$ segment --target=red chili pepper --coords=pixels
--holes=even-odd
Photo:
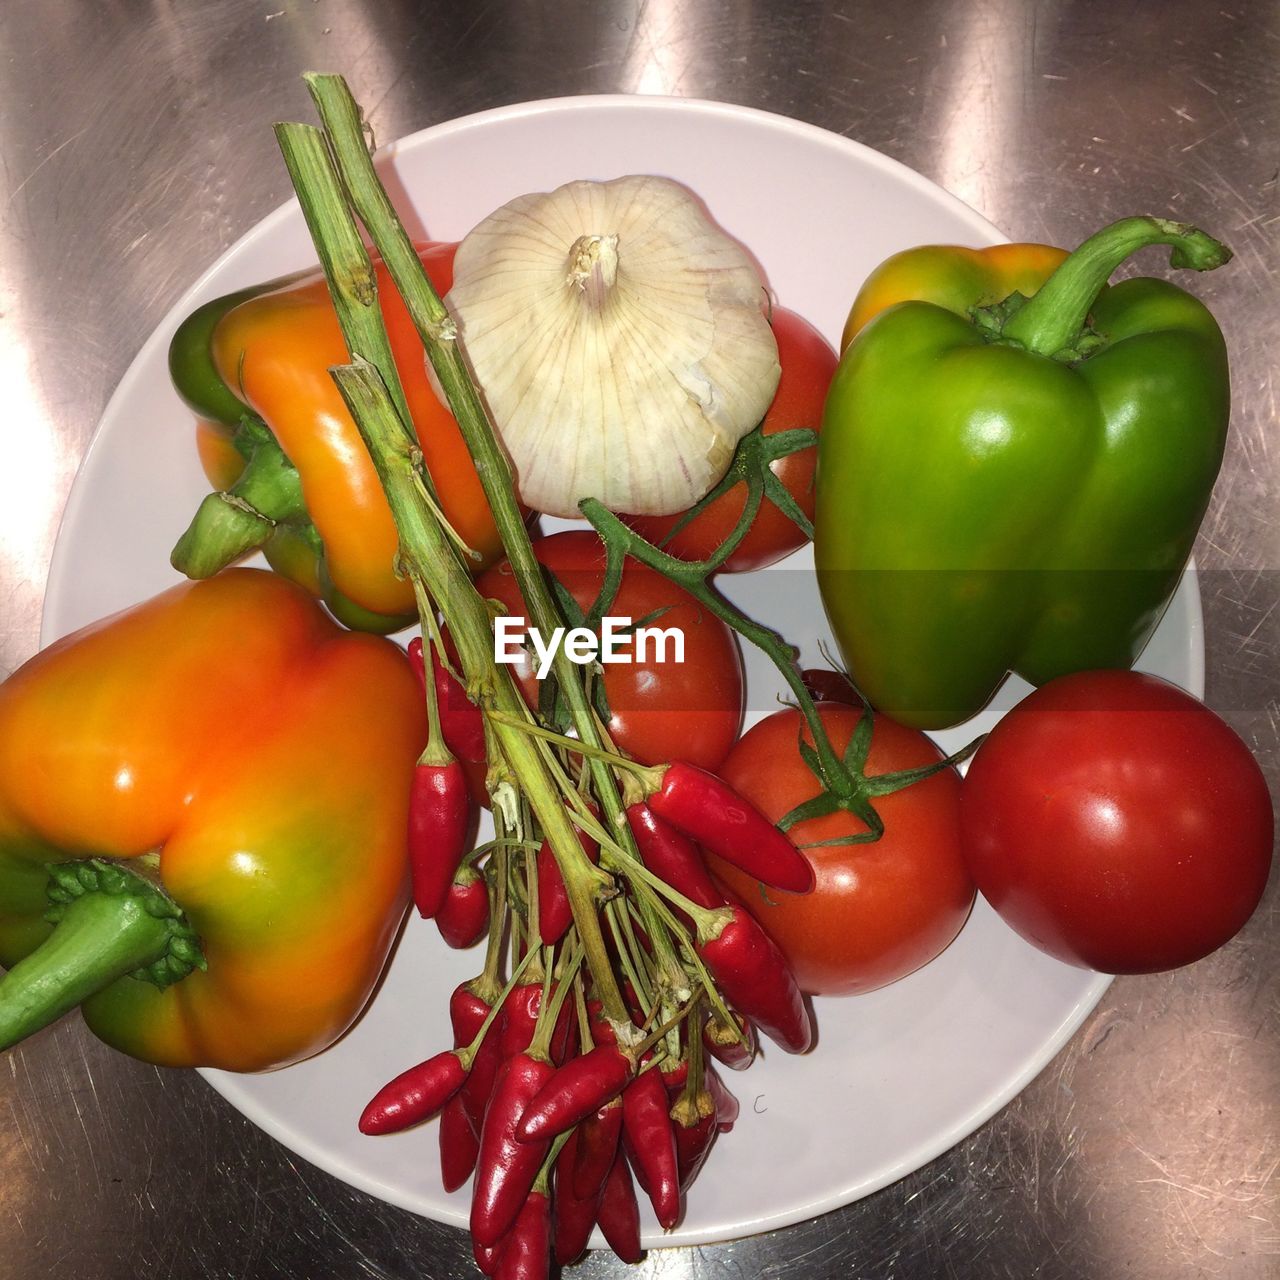
[[[418,763],[414,772],[409,806],[408,843],[415,905],[424,918],[432,918],[441,909],[465,850],[471,821],[472,803],[461,764],[453,758],[442,764]]]
[[[671,1112],[677,1155],[677,1163],[682,1193],[692,1184],[706,1159],[718,1132],[715,1100],[705,1088],[692,1097],[684,1094],[673,1106]]]
[[[800,893],[811,891],[815,882],[812,865],[789,839],[750,803],[714,774],[677,760],[653,774],[660,779],[657,787],[647,798],[650,809],[730,863],[763,882],[777,888]]]
[[[578,1049],[578,1027],[576,1015],[571,1003],[567,1000],[561,1008],[551,1040],[550,1055],[553,1062],[558,1068],[568,1061]]]
[[[738,1101],[729,1091],[713,1068],[707,1067],[705,1079],[706,1086],[714,1101],[716,1122],[720,1132],[727,1133],[731,1130],[738,1117],[740,1109]]]
[[[564,935],[574,920],[566,886],[549,842],[544,839],[537,856],[538,896],[538,923],[540,936],[545,945],[555,945]],[[575,828],[580,845],[590,861],[594,864],[599,860],[599,844],[579,828]]]
[[[522,1141],[550,1140],[574,1126],[622,1092],[635,1075],[636,1065],[633,1059],[614,1045],[603,1045],[568,1062],[557,1070],[527,1108],[517,1129],[517,1137]]]
[[[469,1076],[460,1093],[474,1132],[478,1138],[482,1130],[484,1119],[502,1061],[498,1029],[495,1025],[477,1053]]]
[[[603,1007],[600,1001],[594,998],[587,1001],[587,1005],[594,1041],[597,1045],[603,1043],[616,1044],[616,1036],[612,1026],[603,1014]],[[636,1026],[644,1025],[646,1019],[646,1013],[641,1004],[629,979],[623,978],[619,984],[626,1004]],[[632,923],[638,938],[640,933],[638,926]]]
[[[525,1203],[550,1146],[549,1142],[520,1143],[514,1133],[525,1108],[554,1071],[552,1065],[521,1052],[507,1059],[501,1066],[484,1120],[473,1188],[470,1223],[473,1239],[481,1245],[495,1245],[512,1226]]]
[[[460,1048],[470,1044],[475,1038],[491,1010],[491,1005],[475,992],[474,985],[478,978],[462,982],[451,994],[449,1005],[450,1021],[454,1036],[454,1048]]]
[[[455,1095],[446,1105],[440,1115],[439,1128],[439,1150],[443,1188],[448,1192],[455,1191],[465,1184],[473,1173],[478,1153],[478,1139],[470,1121],[465,1104],[460,1095]]]
[[[486,935],[489,927],[490,905],[486,879],[472,867],[464,865],[456,874],[435,919],[442,938],[451,948],[464,949],[473,945]]]
[[[555,1187],[553,1199],[553,1235],[555,1260],[562,1267],[573,1262],[585,1251],[595,1222],[600,1197],[603,1187],[599,1185],[585,1197],[578,1196],[574,1189],[575,1177],[578,1165],[577,1154],[581,1128],[571,1134],[557,1158],[554,1171]]]
[[[714,1115],[700,1118],[692,1127],[685,1128],[678,1124],[675,1128],[678,1167],[682,1193],[687,1191],[697,1177],[709,1154],[719,1130]]]
[[[683,1089],[688,1077],[689,1065],[687,1058],[682,1058],[673,1062],[666,1060],[660,1068],[664,1084],[667,1090],[669,1098],[673,1101]]]
[[[472,1240],[473,1256],[479,1270],[486,1276],[491,1277],[495,1275],[500,1260],[501,1250],[500,1246],[482,1246]]]
[[[473,1130],[478,1137],[501,1059],[500,1018],[492,1025],[473,1061],[471,1071],[459,1093]],[[456,1047],[470,1045],[490,1011],[490,1005],[472,989],[472,982],[464,982],[453,992],[450,1002],[450,1014]]]
[[[620,1099],[614,1099],[584,1120],[577,1130],[577,1165],[574,1175],[574,1192],[580,1199],[600,1194],[618,1151],[622,1124],[622,1108]]]
[[[737,1027],[737,1032],[717,1014],[713,1013],[704,1026],[703,1041],[709,1052],[725,1066],[733,1070],[744,1070],[752,1064],[756,1050],[756,1037],[752,1023],[738,1015],[732,1015]]]
[[[674,1137],[669,1112],[669,1099],[660,1073],[651,1069],[638,1075],[622,1094],[623,1130],[627,1150],[636,1168],[637,1177],[648,1194],[659,1222],[666,1230],[674,1227],[680,1216],[680,1196]]]
[[[505,1060],[526,1051],[533,1039],[542,1005],[542,985],[540,981],[516,986],[509,993],[503,1008],[503,1022],[501,1036],[501,1058]]]
[[[598,1212],[598,1224],[613,1252],[624,1262],[637,1263],[641,1257],[638,1204],[624,1152],[619,1148],[605,1183]]]
[[[479,708],[468,698],[463,687],[440,661],[433,661],[432,666],[435,684],[441,733],[448,749],[462,760],[471,763],[483,763],[486,759],[483,715]],[[421,682],[425,685],[423,646],[422,637],[414,637],[407,646],[410,661]]]
[[[542,983],[533,983],[515,987],[509,995],[503,1011],[503,1022],[500,1044],[500,1060],[527,1050],[532,1041],[542,1006]],[[562,1006],[550,1043],[550,1055],[554,1064],[559,1065],[567,1059],[576,1040],[576,1020],[571,1002],[566,1001]]]
[[[541,1190],[535,1189],[530,1191],[518,1213],[507,1240],[501,1250],[494,1280],[544,1280],[549,1275],[551,1240],[551,1209],[549,1196]]]
[[[783,1049],[795,1053],[805,1052],[812,1044],[812,1025],[800,991],[783,955],[750,914],[737,903],[727,908],[733,916],[714,939],[699,937],[697,950],[725,997]]]
[[[847,676],[842,673],[827,669],[806,669],[801,672],[801,677],[806,689],[815,700],[834,702],[855,706],[862,705],[857,693]]]
[[[626,809],[627,817],[645,866],[678,892],[698,905],[711,909],[723,906],[726,900],[713,882],[700,853],[692,840],[670,823],[658,817],[646,803],[639,802]]]
[[[598,998],[592,997],[586,1000],[586,1005],[593,1041],[596,1045],[605,1044],[616,1044],[616,1037],[612,1027],[603,1014],[603,1004]]]
[[[466,1079],[468,1072],[458,1051],[446,1050],[405,1071],[383,1086],[365,1108],[358,1123],[361,1133],[376,1135],[396,1132],[427,1119],[442,1107],[457,1093]]]

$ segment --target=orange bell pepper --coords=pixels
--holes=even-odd
[[[405,655],[390,642],[341,630],[300,587],[265,571],[234,569],[205,582],[187,583],[48,647],[0,686],[0,960],[10,971],[0,982],[0,1047],[7,1047],[78,1004],[91,1030],[109,1045],[151,1063],[250,1071],[282,1065],[319,1052],[344,1032],[360,1013],[380,975],[408,903],[407,806],[413,767],[426,736],[424,702]]]
[[[273,567],[324,598],[341,621],[365,630],[393,630],[405,624],[414,609],[412,586],[393,572],[398,537],[372,463],[328,370],[350,359],[324,279],[317,273],[276,282],[215,300],[194,312],[175,333],[169,354],[174,386],[198,415],[197,442],[204,471],[216,488],[175,550],[174,565],[192,577],[206,577],[247,551],[261,547]],[[446,518],[479,558],[471,563],[477,571],[500,557],[502,545],[457,423],[433,390],[421,341],[382,263],[377,264],[379,301],[416,434]],[[429,243],[418,248],[438,293],[450,289],[455,244]]]

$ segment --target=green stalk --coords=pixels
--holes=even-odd
[[[396,442],[395,412],[373,367],[359,362],[331,371],[373,458],[399,530],[401,557],[408,572],[428,583],[432,598],[442,604],[465,674],[497,708],[513,718],[524,704],[507,671],[499,671],[494,662],[488,612],[484,602],[451,550],[448,539],[423,502],[419,469]],[[583,851],[559,791],[545,771],[536,744],[520,730],[504,723],[495,723],[494,739],[557,856],[594,981],[611,1016],[626,1018],[625,1005],[610,964],[594,907],[595,871]]]
[[[595,499],[585,499],[579,509],[604,540],[610,559],[629,555],[657,571],[687,591],[715,616],[770,657],[785,680],[808,726],[824,770],[824,779],[830,783],[843,777],[847,772],[833,748],[812,700],[795,665],[796,651],[776,632],[744,616],[707,584],[708,562],[688,562],[680,560],[654,546],[626,525]],[[740,537],[746,526],[739,521]]]
[[[338,311],[352,359],[361,358],[375,367],[388,391],[402,435],[416,445],[409,423],[411,419],[378,304],[377,276],[374,267],[345,205],[325,200],[303,198],[303,190],[318,190],[331,185],[332,163],[323,133],[312,126],[284,122],[275,127],[277,139],[299,198],[307,225],[336,305],[340,295],[346,304]]]
[[[548,589],[515,496],[512,472],[456,342],[454,322],[435,290],[376,173],[366,145],[360,110],[342,76],[313,74],[304,76],[328,136],[335,162],[355,210],[368,231],[408,309],[469,450],[533,623],[546,636],[564,621]],[[590,703],[575,665],[560,647],[553,658],[553,674],[565,698],[575,730],[585,744],[599,748],[602,742]],[[592,759],[588,767],[605,816],[620,840],[633,847],[618,789],[608,765]]]
[[[503,944],[507,914],[507,848],[500,843],[493,853],[490,868],[493,878],[493,900],[484,966],[482,972],[473,984],[473,990],[492,1007],[502,986],[500,975],[502,966]],[[495,826],[500,827],[501,822],[500,815],[495,814]]]
[[[11,969],[0,983],[0,1049],[8,1048],[69,1012],[93,994],[118,979],[159,959],[166,952],[169,934],[164,921],[149,915],[136,899],[90,894],[72,904],[50,938]]]
[[[322,134],[306,125],[277,125],[277,135],[318,252],[353,362],[331,372],[360,431],[380,479],[397,526],[402,564],[409,578],[421,581],[445,614],[469,685],[480,691],[482,700],[514,717],[524,706],[508,671],[499,671],[494,660],[488,609],[467,574],[431,502],[420,452],[408,425],[409,419],[368,351],[394,368],[377,300],[376,277],[347,205]],[[584,854],[557,790],[545,772],[536,746],[520,732],[499,724],[493,734],[501,753],[520,785],[558,858],[592,974],[610,1016],[626,1017],[625,1005],[610,964],[593,902],[594,870]]]
[[[606,904],[605,909],[619,961],[625,975],[642,1006],[647,1008],[650,1001],[649,987],[640,974],[644,962],[638,962],[639,950],[627,913],[623,910],[620,918],[620,904],[617,898]]]
[[[446,766],[455,758],[444,742],[440,719],[435,675],[436,649],[430,638],[424,637],[422,652],[425,696],[428,715],[428,739],[418,763],[431,766]],[[435,610],[422,581],[415,576],[412,583],[420,616],[425,619],[435,619]]]
[[[248,425],[241,428],[237,440],[255,440],[242,473],[228,490],[209,493],[202,501],[190,525],[172,549],[170,560],[175,569],[192,579],[209,578],[244,555],[263,546],[273,537],[280,523],[299,523],[309,521],[297,472],[269,432]]]

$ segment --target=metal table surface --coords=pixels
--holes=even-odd
[[[0,12],[0,366],[7,403],[0,485],[0,667],[8,671],[34,652],[49,556],[68,489],[106,399],[147,334],[198,272],[289,193],[268,122],[311,115],[298,72],[314,67],[344,71],[384,140],[459,114],[525,99],[582,92],[639,91],[722,99],[791,115],[860,140],[913,166],[974,206],[1011,236],[1070,244],[1113,216],[1150,211],[1201,222],[1235,247],[1236,264],[1196,284],[1224,321],[1235,367],[1234,439],[1199,543],[1209,656],[1208,700],[1251,742],[1275,784],[1279,762],[1276,480],[1274,352],[1280,348],[1277,259],[1280,248],[1280,6],[1260,2],[925,0],[899,5],[820,0],[771,5],[729,0],[492,0],[484,5],[326,0],[10,0]],[[1079,1280],[1280,1275],[1280,939],[1277,884],[1243,935],[1214,957],[1178,974],[1119,980],[1067,1049],[1015,1103],[948,1155],[867,1200],[790,1230],[715,1247],[652,1252],[634,1276],[1068,1277]],[[191,1073],[159,1071],[110,1053],[71,1018],[0,1059],[0,1277],[439,1277],[474,1274],[462,1234],[379,1203],[294,1158],[242,1118]],[[575,1275],[622,1275],[610,1256],[592,1256]]]

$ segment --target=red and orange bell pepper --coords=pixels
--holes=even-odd
[[[385,640],[344,632],[296,585],[267,572],[235,568],[206,582],[187,583],[46,648],[0,686],[0,961],[10,970],[0,983],[0,1048],[14,1043],[78,1004],[91,1030],[111,1046],[152,1063],[256,1071],[297,1060],[324,1049],[353,1023],[378,980],[409,899],[405,819],[413,766],[427,734],[420,689],[402,652]]]
[[[393,630],[405,624],[415,605],[411,585],[394,573],[397,533],[372,463],[328,370],[350,358],[323,276],[315,272],[228,295],[200,307],[177,330],[170,346],[170,371],[176,389],[197,415],[197,441],[203,468],[217,492],[205,499],[193,524],[174,550],[174,566],[193,577],[205,577],[249,551],[260,548],[274,568],[321,596],[341,621],[365,630]],[[498,558],[502,547],[479,481],[455,421],[432,387],[420,338],[382,263],[376,265],[380,306],[416,435],[446,519],[479,558],[471,563],[478,570]],[[418,250],[439,293],[452,285],[453,244],[427,243]]]

